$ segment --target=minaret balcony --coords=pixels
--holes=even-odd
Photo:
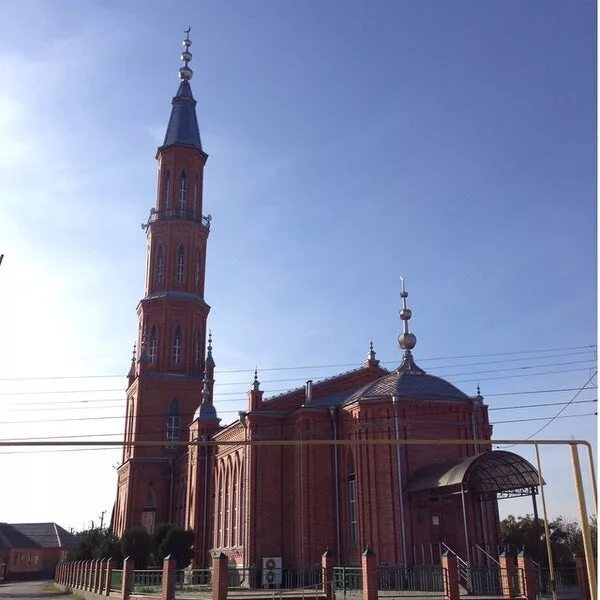
[[[189,221],[194,222],[199,224],[207,230],[210,230],[211,219],[211,215],[207,215],[195,214],[187,211],[183,211],[175,209],[167,209],[159,211],[153,208],[150,212],[148,220],[146,224],[142,224],[142,228],[146,229],[155,222],[168,220]]]

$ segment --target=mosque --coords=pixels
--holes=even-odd
[[[138,340],[128,377],[123,457],[118,470],[117,495],[110,526],[118,536],[131,526],[142,525],[151,532],[158,523],[174,522],[195,532],[194,563],[199,567],[210,565],[212,551],[227,553],[231,564],[242,568],[266,563],[293,568],[318,563],[324,550],[329,548],[337,565],[359,565],[361,553],[367,545],[376,552],[380,565],[410,565],[439,563],[440,549],[449,548],[469,563],[478,549],[497,549],[499,534],[498,498],[530,494],[535,504],[539,476],[529,462],[512,452],[491,450],[491,445],[464,444],[444,445],[438,440],[489,440],[493,432],[482,395],[469,396],[450,383],[421,369],[413,356],[417,338],[409,329],[411,316],[403,283],[398,367],[389,372],[380,365],[372,346],[360,367],[276,396],[265,398],[256,374],[249,386],[247,409],[231,424],[222,425],[213,402],[215,366],[207,323],[210,307],[205,300],[205,262],[211,219],[203,215],[203,175],[208,157],[202,146],[191,85],[189,31],[184,43],[179,87],[174,98],[164,140],[157,152],[158,176],[156,203],[143,227],[147,237],[146,292],[137,307],[139,323]],[[430,445],[403,445],[394,443],[403,440],[432,440]],[[161,446],[126,445],[131,442],[164,440]],[[176,445],[177,441],[213,441],[213,445]]]

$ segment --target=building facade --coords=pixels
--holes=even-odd
[[[411,315],[403,285],[398,367],[390,372],[381,366],[372,347],[359,368],[274,397],[264,399],[257,373],[248,393],[248,409],[234,422],[222,427],[213,403],[214,363],[207,321],[210,308],[204,298],[204,276],[210,217],[203,217],[203,178],[207,155],[202,148],[191,87],[190,40],[184,40],[183,65],[163,145],[158,150],[158,182],[156,203],[146,225],[147,255],[145,295],[138,305],[139,335],[129,374],[124,447],[112,524],[117,535],[140,523],[150,531],[157,523],[174,522],[195,531],[194,564],[208,566],[211,551],[226,552],[232,564],[241,567],[260,565],[266,557],[281,559],[282,566],[303,566],[316,564],[327,547],[340,565],[357,565],[366,545],[374,549],[381,564],[408,565],[439,562],[440,551],[447,547],[469,561],[474,558],[474,548],[497,548],[499,534],[498,495],[537,494],[537,474],[527,461],[509,452],[491,451],[488,409],[480,395],[469,396],[448,382],[421,369],[412,355],[417,339],[409,330]],[[126,445],[130,442],[158,442],[161,446]],[[188,447],[173,445],[173,441],[199,442]],[[412,440],[429,440],[427,445],[403,444]]]

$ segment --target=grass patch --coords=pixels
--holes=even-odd
[[[73,593],[71,596],[72,599],[75,600],[85,600],[84,596],[81,595],[76,593]]]
[[[48,592],[60,592],[64,591],[55,584],[56,583],[50,582],[48,583],[47,583],[42,586],[42,590]]]

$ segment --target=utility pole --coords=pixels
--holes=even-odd
[[[100,519],[100,529],[102,532],[103,528],[104,516],[106,512],[106,510],[104,510],[101,512]]]

